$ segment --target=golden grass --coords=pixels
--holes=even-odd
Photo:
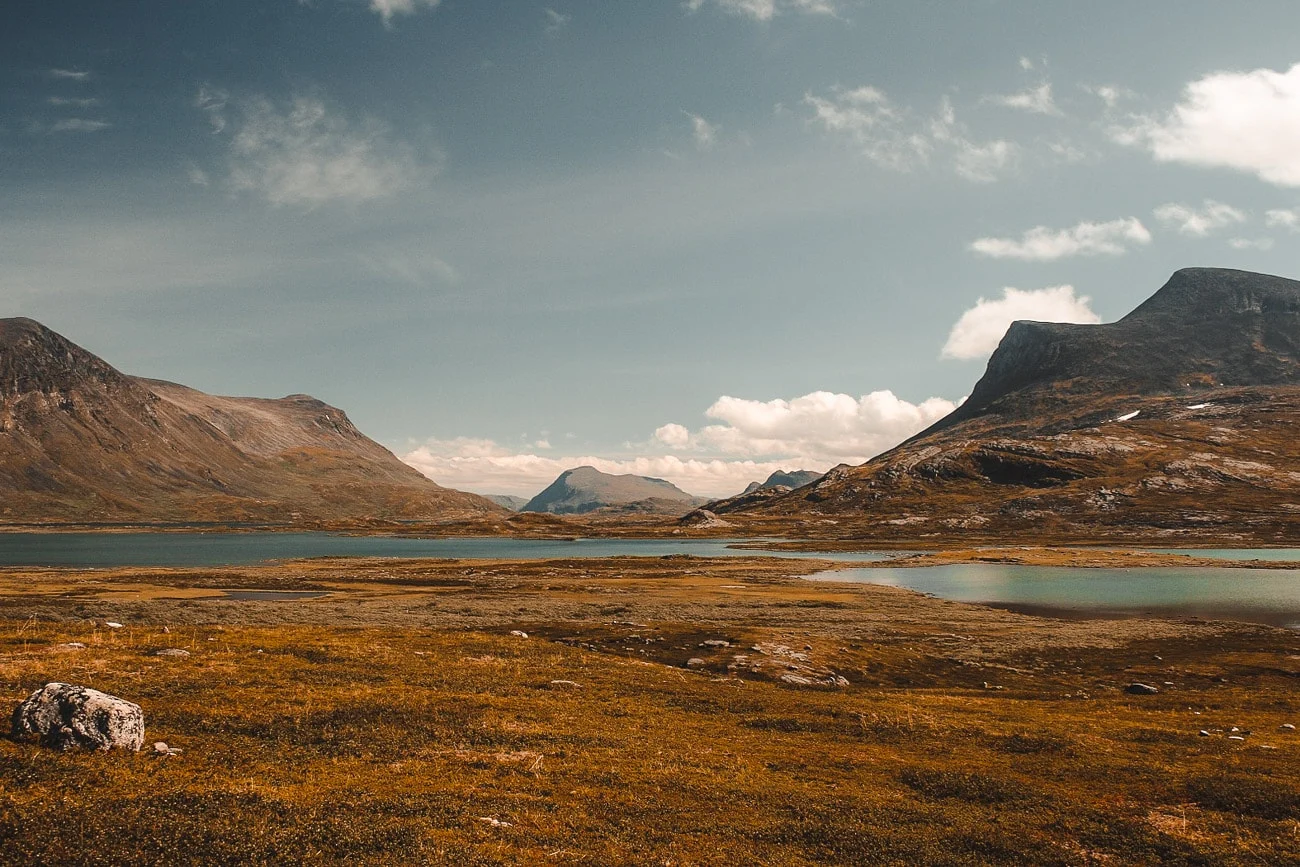
[[[56,753],[28,744],[0,742],[0,860],[11,863],[689,864],[1294,863],[1300,859],[1300,736],[1278,728],[1296,719],[1300,645],[1292,634],[1263,628],[1108,631],[1093,646],[1067,639],[1073,627],[882,590],[767,584],[729,591],[741,566],[711,580],[698,563],[592,564],[570,585],[548,564],[476,566],[520,593],[598,599],[635,584],[623,614],[502,623],[466,630],[422,620],[428,609],[413,607],[403,626],[178,624],[165,634],[157,621],[198,601],[152,601],[152,624],[111,631],[74,618],[67,607],[42,610],[65,618],[0,621],[0,698],[12,705],[49,680],[78,682],[136,701],[146,709],[147,739],[184,749],[180,756]],[[793,688],[776,681],[780,670],[728,666],[751,646],[796,641],[821,665],[847,676],[852,685],[839,691]],[[420,576],[443,588],[453,567],[355,567],[369,593],[384,574],[408,595]],[[699,594],[718,607],[714,621],[650,619],[674,598]],[[726,613],[730,597],[762,593],[781,622],[756,625]],[[1176,681],[1156,697],[1132,698],[1119,691],[1129,680]],[[846,637],[850,617],[878,613],[895,602],[891,617]],[[964,636],[935,632],[938,613],[967,622]],[[491,592],[459,593],[457,605],[493,607]],[[193,652],[180,659],[150,655],[168,645]],[[709,636],[733,640],[730,648],[700,648]],[[682,668],[686,655],[705,658],[704,670]],[[1226,740],[1232,726],[1252,731],[1244,742]],[[1056,636],[1031,646],[1020,633]],[[205,583],[177,573],[178,587]]]

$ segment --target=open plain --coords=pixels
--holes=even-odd
[[[142,704],[148,744],[163,741],[173,753],[58,753],[24,743],[0,742],[0,839],[8,860],[30,863],[587,863],[921,864],[1276,863],[1300,859],[1300,734],[1286,727],[1299,722],[1300,636],[1283,629],[1214,621],[1075,621],[1043,619],[871,585],[803,581],[799,576],[838,565],[816,560],[670,557],[548,561],[318,560],[226,569],[8,570],[0,575],[0,697],[14,704],[50,680],[83,683]],[[1156,695],[1129,695],[1134,681],[1157,686]]]

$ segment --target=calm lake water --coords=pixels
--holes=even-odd
[[[504,538],[457,538],[423,539],[374,536],[348,536],[320,533],[0,533],[0,566],[66,566],[86,568],[141,566],[195,567],[255,564],[279,560],[328,556],[481,559],[535,559],[686,555],[704,557],[767,555],[791,557],[822,556],[813,554],[745,550],[727,547],[742,540],[588,539],[569,541]],[[840,561],[863,562],[883,559],[889,555],[874,553],[837,553],[826,557]]]
[[[1234,568],[1156,568],[1134,569],[1055,567],[983,564],[962,564],[935,567],[854,569],[810,575],[812,580],[864,582],[905,588],[956,601],[982,603],[1029,613],[1078,618],[1099,618],[1149,616],[1241,620],[1300,629],[1300,570],[1257,570]]]

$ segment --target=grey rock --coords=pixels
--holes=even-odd
[[[527,639],[529,634],[521,630],[512,630],[509,634],[514,637],[522,638]]]
[[[729,641],[718,639],[713,639],[709,640],[706,640],[699,645],[702,647],[726,648],[731,646]]]
[[[101,750],[117,748],[139,751],[144,744],[144,715],[140,706],[96,690],[64,683],[53,682],[34,692],[15,710],[12,720],[12,735],[15,739],[38,738],[43,745],[64,750],[76,747]]]
[[[688,668],[701,667],[707,664],[703,658],[694,657],[687,660],[686,665]]]
[[[191,655],[189,651],[179,648],[164,648],[154,652],[153,656],[166,657],[187,657]]]
[[[1125,690],[1126,693],[1132,695],[1153,695],[1158,694],[1160,690],[1156,686],[1135,682],[1129,685]]]

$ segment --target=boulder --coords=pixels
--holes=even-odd
[[[1125,690],[1126,693],[1132,695],[1153,695],[1158,694],[1160,690],[1154,686],[1137,682],[1133,682]]]
[[[139,751],[144,743],[144,716],[140,706],[96,690],[64,683],[53,682],[34,692],[15,710],[12,720],[12,735],[15,739],[38,738],[43,745],[62,750],[78,747],[89,749],[107,750],[115,748]]]

